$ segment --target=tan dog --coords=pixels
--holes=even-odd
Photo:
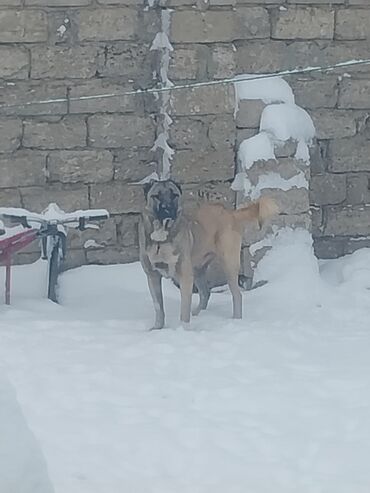
[[[243,233],[247,222],[257,220],[261,226],[265,219],[277,213],[277,207],[271,199],[264,198],[238,210],[229,210],[220,204],[203,204],[190,215],[183,213],[181,202],[181,187],[171,180],[151,182],[145,186],[146,207],[142,214],[139,229],[140,259],[144,270],[147,275],[149,288],[154,304],[156,315],[154,329],[161,329],[164,325],[165,319],[161,277],[171,278],[179,284],[181,293],[181,322],[189,323],[190,319],[193,282],[199,292],[199,303],[192,315],[197,315],[202,310],[206,309],[210,295],[210,290],[206,282],[205,273],[210,262],[216,258],[222,266],[233,298],[233,318],[242,319],[242,298],[238,283],[238,277],[240,266],[240,253]]]

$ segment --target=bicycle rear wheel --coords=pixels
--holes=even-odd
[[[55,242],[57,243],[54,245],[49,258],[48,286],[48,297],[52,302],[58,303],[58,277],[61,270],[61,264],[60,247],[59,242]]]

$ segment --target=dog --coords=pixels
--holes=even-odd
[[[171,179],[162,181],[152,181],[144,185],[145,206],[139,222],[139,236],[140,260],[147,279],[155,310],[155,321],[153,329],[162,329],[165,323],[162,286],[162,277],[170,278],[180,286],[181,302],[180,321],[186,324],[190,322],[193,285],[198,289],[199,303],[193,312],[194,316],[207,308],[210,293],[205,274],[210,263],[215,259],[221,264],[232,295],[233,309],[233,318],[242,319],[242,297],[238,283],[238,278],[240,267],[240,254],[243,234],[246,224],[251,221],[258,221],[260,228],[264,221],[278,212],[274,201],[266,197],[236,210],[231,210],[218,203],[204,203],[190,214],[183,211],[181,186]]]

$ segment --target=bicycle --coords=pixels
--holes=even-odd
[[[66,242],[67,236],[67,227],[83,231],[88,228],[99,226],[88,224],[89,221],[97,221],[104,220],[109,218],[109,214],[105,209],[93,210],[80,210],[70,213],[66,213],[59,208],[56,204],[52,203],[41,214],[33,213],[21,208],[4,208],[0,207],[0,217],[11,222],[22,225],[25,231],[14,236],[10,236],[1,251],[0,247],[0,258],[7,259],[7,277],[6,282],[8,294],[6,302],[10,303],[10,273],[11,255],[37,238],[41,239],[41,258],[48,261],[48,279],[47,296],[53,302],[58,303],[58,277],[62,270],[67,250]],[[27,237],[27,230],[29,233]]]

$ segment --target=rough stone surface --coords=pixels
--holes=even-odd
[[[49,185],[46,187],[35,187],[23,188],[20,190],[23,203],[25,208],[35,212],[42,212],[47,207],[49,203],[53,202],[57,203],[60,208],[66,212],[71,212],[75,210],[89,208],[88,187],[79,185],[77,186],[67,186],[57,184],[59,185]]]
[[[339,99],[339,107],[342,108],[365,109],[370,109],[370,100],[369,96],[370,90],[370,80],[360,80],[345,78],[342,82],[340,94]]]
[[[326,218],[325,235],[345,235],[353,237],[362,236],[370,236],[370,205],[361,205],[359,206],[352,206],[328,208],[326,212]]]
[[[10,152],[14,151],[19,148],[21,142],[22,134],[22,124],[21,120],[17,119],[7,118],[9,119],[0,119],[0,146],[1,152]]]
[[[131,213],[140,213],[144,205],[144,200],[143,187],[138,185],[129,185],[118,182],[110,184],[94,185],[91,186],[90,195],[90,204],[92,208],[104,208],[108,209],[110,213],[114,214]]]
[[[340,139],[334,140],[330,143],[329,154],[329,170],[333,172],[341,172],[339,173],[354,171],[370,171],[370,162],[369,158],[370,152],[370,141],[360,138],[345,139]]]
[[[155,127],[153,121],[148,117],[140,117],[128,115],[95,115],[88,118],[89,141],[93,147],[112,148],[130,146],[147,146],[154,143],[155,135]]]
[[[234,153],[230,148],[223,151],[193,152],[194,151],[181,151],[177,152],[173,160],[172,169],[172,176],[181,183],[191,183],[212,181],[231,180],[234,175]]]
[[[80,41],[130,40],[134,39],[138,18],[136,10],[127,8],[119,8],[105,9],[100,8],[92,10],[82,10],[79,15],[79,37]]]
[[[346,176],[343,174],[339,175],[331,174],[326,174],[324,175],[316,175],[311,178],[310,189],[311,189],[310,198],[311,204],[316,205],[338,204],[343,202],[346,198]]]
[[[316,131],[316,137],[319,139],[333,139],[349,137],[353,137],[356,133],[357,129],[356,120],[356,115],[348,111],[322,109],[310,112]]]
[[[83,147],[86,145],[87,131],[85,121],[79,117],[66,117],[56,122],[50,121],[45,121],[25,120],[24,125],[23,146],[28,147],[42,149],[69,149],[79,147]]]
[[[334,32],[334,11],[330,9],[309,8],[297,7],[290,7],[287,9],[279,9],[276,13],[276,17],[273,23],[272,33],[272,37],[276,39],[332,39]]]
[[[49,154],[47,165],[48,179],[50,182],[73,183],[81,182],[84,183],[92,183],[107,182],[113,179],[113,156],[111,152],[105,150],[101,151],[90,150],[74,151],[65,150],[63,151],[56,151]]]
[[[27,79],[29,70],[29,55],[28,50],[22,47],[12,46],[8,46],[0,46],[0,78],[11,79]]]
[[[45,12],[40,10],[31,10],[27,11],[23,10],[6,10],[2,9],[0,12],[0,43],[34,43],[47,41],[48,32],[47,31],[47,18]]]
[[[177,116],[184,115],[199,115],[222,114],[228,113],[233,115],[235,103],[234,91],[231,85],[227,86],[217,85],[219,86],[202,87],[185,91],[176,91],[171,94],[171,105],[173,114]]]
[[[11,156],[0,156],[0,188],[6,188],[20,186],[44,185],[46,182],[46,175],[45,171],[46,161],[46,154],[33,151],[28,152],[24,151],[19,151]]]
[[[353,40],[368,39],[370,38],[370,10],[342,9],[343,10],[338,10],[336,18],[336,24],[335,35],[337,39]]]

